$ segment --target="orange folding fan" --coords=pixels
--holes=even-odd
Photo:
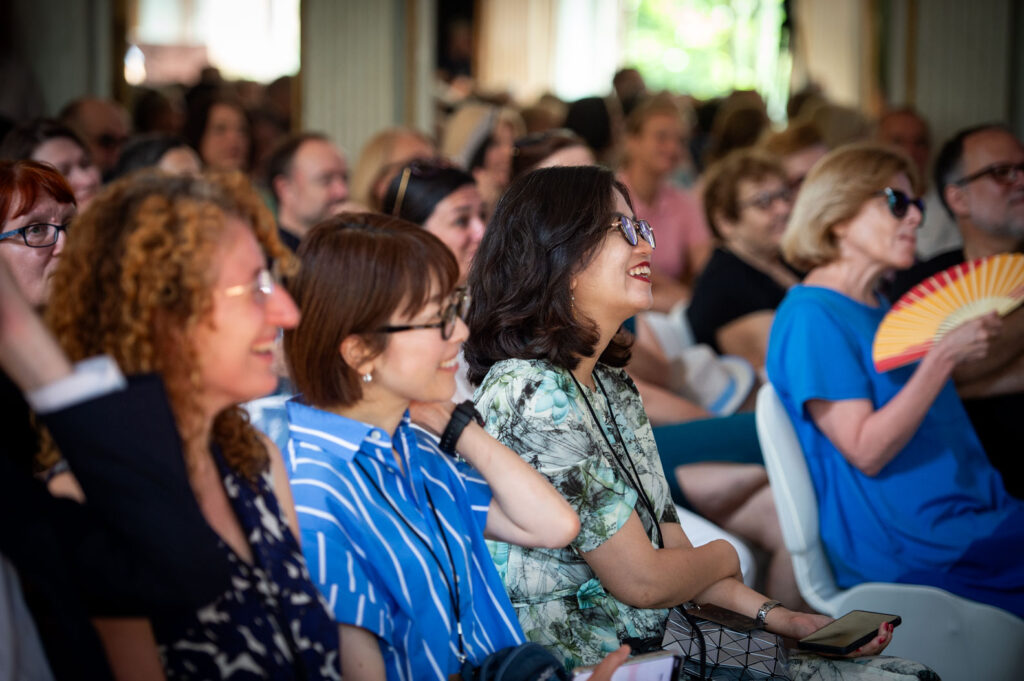
[[[993,311],[1005,316],[1024,301],[1024,254],[1000,254],[954,266],[923,281],[901,297],[885,316],[876,333],[873,348],[873,358],[876,370],[882,372],[906,365],[924,356],[930,348],[952,329],[967,321]]]

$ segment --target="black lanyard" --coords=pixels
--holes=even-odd
[[[373,477],[368,473],[359,460],[355,460],[356,465],[360,468],[366,478],[385,502],[389,505],[396,515],[408,528],[413,536],[417,538],[434,560],[444,580],[448,593],[456,626],[459,653],[457,657],[460,663],[464,663],[467,659],[463,639],[463,631],[461,623],[459,593],[459,579],[450,547],[444,530],[441,524],[431,495],[424,482],[423,488],[443,542],[454,581],[449,580],[438,557],[430,545],[420,534],[411,523],[377,484]]]
[[[617,437],[617,441],[622,447],[626,460],[629,464],[629,468],[626,467],[604,429],[582,386],[570,370],[570,376],[576,385],[594,421],[595,425],[611,451],[614,459],[625,476],[627,483],[636,491],[638,498],[650,515],[657,537],[658,548],[664,548],[665,544],[659,522],[652,503],[641,483],[640,476],[617,423],[611,401],[596,373],[592,374],[596,385],[604,397]],[[633,475],[630,474],[631,467]]]

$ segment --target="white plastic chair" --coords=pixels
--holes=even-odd
[[[756,426],[786,546],[791,554],[798,587],[802,596],[812,608],[835,618],[854,609],[900,614],[903,620],[885,654],[918,661],[931,667],[946,681],[981,679],[988,681],[1024,679],[1024,621],[1005,610],[972,601],[934,587],[878,582],[862,583],[846,590],[838,588],[820,539],[816,496],[799,441],[786,411],[772,385],[767,383],[759,390],[756,409]]]

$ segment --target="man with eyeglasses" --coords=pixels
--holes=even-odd
[[[267,185],[276,199],[280,240],[295,252],[303,235],[317,223],[340,212],[349,199],[348,168],[344,154],[325,136],[319,133],[303,133],[287,137],[272,153],[267,164]]]
[[[1024,251],[1024,144],[1004,126],[995,123],[965,129],[955,134],[941,149],[935,163],[934,176],[936,188],[945,208],[955,221],[963,239],[963,247],[940,254],[901,273],[894,284],[891,297],[895,300],[915,284],[951,266],[974,259],[1002,253]],[[954,372],[954,380],[973,424],[992,463],[1002,473],[1008,492],[1024,499],[1024,466],[1020,464],[1019,420],[1024,411],[1024,311],[1023,307],[1005,317],[1001,334],[993,340],[989,353],[984,359],[964,364]]]

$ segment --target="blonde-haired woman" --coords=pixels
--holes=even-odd
[[[158,678],[160,661],[168,678],[238,679],[338,678],[338,632],[311,582],[297,542],[297,524],[286,475],[277,449],[251,426],[238,404],[272,392],[276,384],[272,349],[279,330],[296,326],[299,316],[293,301],[265,269],[268,255],[287,263],[289,257],[277,240],[274,220],[244,176],[236,174],[203,178],[142,175],[120,181],[95,200],[75,222],[75,238],[69,241],[56,272],[47,316],[57,338],[72,361],[100,354],[109,354],[126,373],[158,373],[163,378],[181,439],[191,486],[205,518],[221,539],[221,549],[232,567],[232,587],[191,616],[109,624],[103,634],[114,669],[135,678]]]
[[[392,179],[407,163],[416,159],[425,159],[434,157],[437,152],[434,142],[425,134],[412,128],[402,127],[391,127],[378,132],[363,146],[352,176],[350,185],[352,201],[373,211],[380,211],[386,191]]]
[[[871,349],[875,332],[889,306],[875,289],[886,273],[913,264],[916,231],[922,219],[923,204],[918,195],[919,184],[912,163],[897,150],[868,143],[839,148],[822,159],[806,177],[782,241],[783,254],[796,266],[809,271],[802,285],[792,287],[776,313],[768,348],[767,371],[800,437],[817,495],[822,538],[839,585],[844,588],[868,580],[932,585],[1024,615],[1024,565],[1017,549],[1024,544],[1024,505],[1007,494],[999,474],[991,467],[949,378],[957,364],[983,356],[1000,324],[994,315],[975,319],[950,332],[916,364],[880,374],[874,368]]]

